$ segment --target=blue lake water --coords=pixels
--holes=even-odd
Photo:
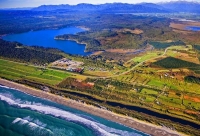
[[[188,26],[187,25],[186,30],[196,31],[200,31],[200,26]]]
[[[23,135],[30,136],[113,136],[117,135],[122,136],[146,136],[148,135],[138,131],[122,125],[104,119],[96,116],[91,115],[81,111],[71,108],[43,99],[26,94],[16,90],[0,86],[0,136],[25,136]]]
[[[21,43],[25,45],[32,46],[34,45],[46,47],[55,48],[59,49],[65,52],[66,53],[80,55],[86,56],[92,53],[88,53],[84,52],[85,48],[85,45],[76,43],[75,41],[67,41],[69,40],[64,41],[58,40],[54,40],[54,37],[58,35],[67,34],[76,34],[76,33],[84,31],[83,29],[75,27],[70,27],[66,28],[58,29],[47,30],[31,31],[23,33],[16,34],[12,34],[4,36],[3,39],[7,41],[16,41]]]

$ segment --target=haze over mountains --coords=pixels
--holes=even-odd
[[[200,13],[200,3],[196,2],[180,1],[172,1],[174,2],[158,3],[157,4],[151,3],[142,3],[136,4],[116,3],[109,3],[97,5],[88,4],[82,3],[84,4],[72,5],[67,5],[69,4],[61,5],[43,5],[32,9],[32,10],[37,11],[56,11],[81,12],[92,12],[111,13],[177,13],[181,12],[196,13]]]

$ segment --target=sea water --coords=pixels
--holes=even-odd
[[[23,135],[30,136],[119,136],[147,136],[147,134],[141,132],[122,125],[93,115],[65,106],[56,103],[45,99],[38,98],[19,91],[15,89],[8,88],[0,85],[0,136],[25,136]]]

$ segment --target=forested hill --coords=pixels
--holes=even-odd
[[[64,56],[52,52],[59,52],[58,50],[54,49],[40,47],[28,46],[23,46],[22,44],[15,42],[8,42],[0,39],[0,58],[7,58],[11,60],[23,62],[25,62],[37,64],[39,65],[52,62],[63,57]]]
[[[31,9],[34,11],[53,11],[57,10],[58,11],[63,10],[61,11],[80,12],[92,12],[111,13],[176,13],[181,12],[196,13],[200,13],[200,3],[196,2],[180,1],[172,1],[174,2],[159,3],[155,4],[151,3],[141,3],[137,4],[117,3],[109,3],[97,5],[89,4],[81,3],[83,4],[73,5],[64,4],[60,5],[44,5]]]

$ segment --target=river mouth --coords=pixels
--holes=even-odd
[[[60,50],[63,51],[68,54],[86,56],[92,54],[88,52],[85,52],[85,46],[84,44],[80,44],[74,41],[66,40],[62,41],[58,40],[55,40],[54,37],[58,35],[69,34],[74,34],[85,31],[86,30],[76,27],[66,27],[68,28],[54,29],[48,29],[35,31],[31,31],[17,34],[10,34],[2,37],[3,40],[14,42],[18,42],[28,46],[39,46],[51,48],[55,48]]]

